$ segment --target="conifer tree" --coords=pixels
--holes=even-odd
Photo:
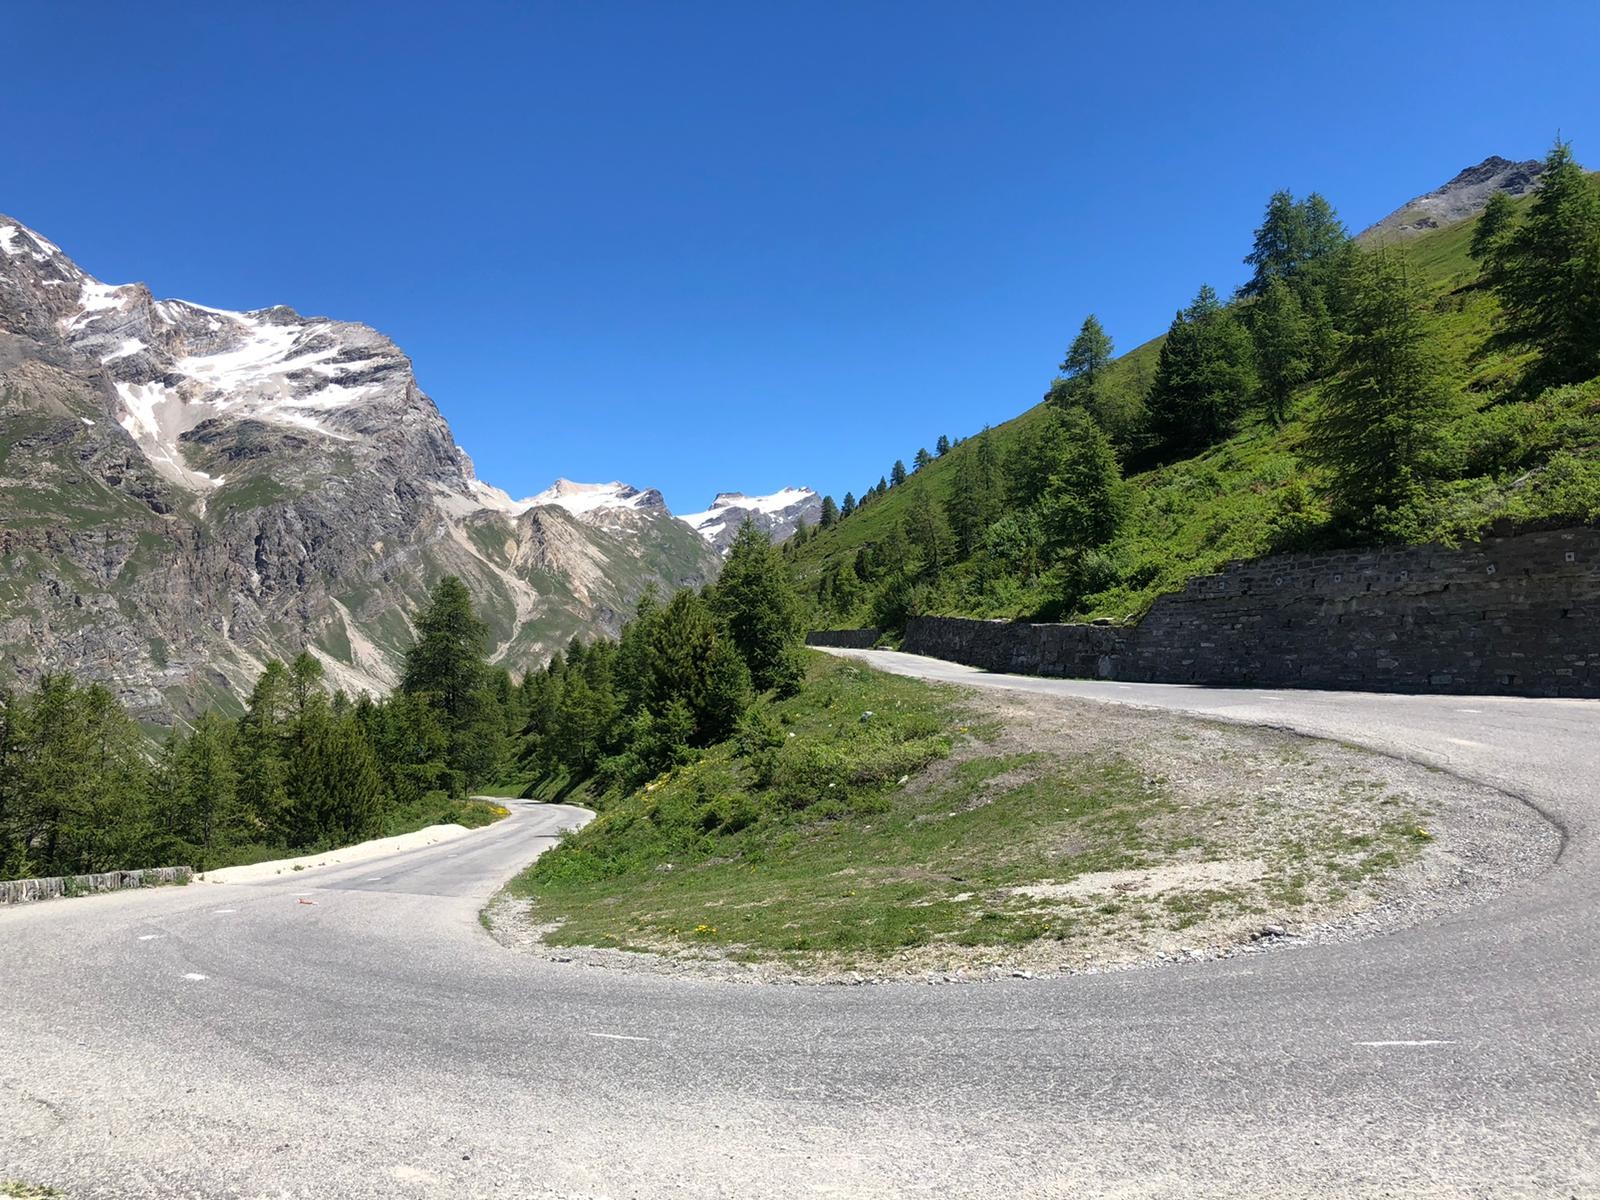
[[[1491,196],[1480,214],[1474,228],[1469,250],[1470,256],[1487,267],[1500,253],[1502,243],[1516,221],[1516,209],[1509,195],[1502,191],[1496,191]]]
[[[1326,390],[1322,407],[1309,430],[1308,457],[1327,473],[1326,490],[1337,518],[1369,534],[1393,533],[1398,516],[1438,466],[1437,456],[1455,401],[1453,381],[1422,305],[1422,294],[1401,260],[1381,252],[1363,256],[1352,283],[1349,337],[1339,362],[1339,374]]]
[[[960,553],[969,556],[982,542],[986,528],[998,518],[1004,503],[1005,476],[991,431],[986,428],[978,437],[964,446],[954,462],[954,485],[948,502],[948,516]]]
[[[1313,349],[1311,328],[1300,302],[1292,288],[1280,278],[1275,277],[1269,280],[1258,302],[1251,311],[1251,326],[1262,391],[1269,418],[1276,424],[1282,424],[1286,417],[1291,395],[1311,374]]]
[[[1251,402],[1257,383],[1253,350],[1249,335],[1208,286],[1203,286],[1190,306],[1176,315],[1163,344],[1147,405],[1151,427],[1170,449],[1188,449],[1211,444],[1230,434],[1235,418]]]
[[[1107,436],[1092,419],[1080,411],[1068,414],[1064,421],[1063,453],[1052,474],[1040,510],[1045,542],[1057,553],[1081,551],[1103,546],[1115,536],[1123,510],[1123,491],[1117,459]]]
[[[914,457],[913,471],[919,471],[933,461],[933,457],[929,451],[925,448],[919,448]]]
[[[819,516],[819,529],[829,529],[836,523],[839,517],[839,509],[831,495],[825,495],[822,501]]]
[[[937,440],[936,445],[935,452],[938,457],[942,457],[949,453],[951,449],[951,442],[947,435],[941,434]]]
[[[448,762],[455,775],[452,791],[459,794],[489,776],[502,754],[498,717],[485,690],[487,628],[473,610],[470,594],[460,579],[449,575],[435,585],[427,606],[415,621],[418,640],[406,653],[400,686],[403,691],[425,698],[438,712],[452,739]],[[576,636],[568,649],[568,663],[587,652]]]
[[[854,512],[857,506],[855,497],[852,492],[847,492],[841,505],[840,514],[841,518],[848,517]]]
[[[946,567],[950,553],[950,531],[940,507],[925,485],[919,483],[914,492],[905,521],[905,539],[920,552],[923,571],[934,578]]]
[[[907,471],[905,465],[902,460],[897,459],[894,464],[889,477],[891,486],[897,486],[905,481],[907,475]]]
[[[1091,313],[1085,318],[1060,367],[1066,384],[1059,394],[1063,401],[1072,405],[1086,405],[1090,403],[1102,373],[1111,360],[1113,353],[1113,342],[1095,315]]]
[[[1504,325],[1498,340],[1504,345],[1535,350],[1540,357],[1531,374],[1536,382],[1545,385],[1584,381],[1600,373],[1600,183],[1583,169],[1573,157],[1569,143],[1558,141],[1546,157],[1540,188],[1524,220],[1502,234],[1489,251],[1490,280],[1504,312]]]
[[[751,681],[758,691],[792,687],[797,682],[794,650],[800,639],[800,609],[789,574],[773,551],[770,536],[747,520],[736,535],[709,601],[747,667]]]

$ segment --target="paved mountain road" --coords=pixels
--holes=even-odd
[[[1523,794],[1566,827],[1570,840],[1557,866],[1529,886],[1451,918],[1365,943],[1296,949],[1167,969],[953,987],[744,987],[579,968],[501,949],[476,924],[487,895],[581,812],[519,803],[508,820],[468,837],[391,858],[251,885],[203,885],[0,909],[0,1176],[57,1186],[78,1197],[731,1196],[1600,1196],[1600,856],[1595,847],[1600,703],[1127,686],[981,675],[950,664],[871,652],[877,666],[981,686],[1022,687],[1292,726],[1436,763]]]

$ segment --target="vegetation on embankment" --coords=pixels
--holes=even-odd
[[[1203,287],[1163,336],[1117,358],[1097,320],[1088,317],[1042,404],[1001,425],[954,443],[944,436],[866,489],[824,509],[824,528],[803,532],[785,550],[819,627],[898,626],[909,613],[1054,619],[1138,616],[1159,596],[1232,560],[1297,549],[1477,537],[1495,525],[1594,520],[1600,510],[1600,186],[1558,145],[1549,158],[1541,192],[1495,203],[1482,216],[1386,247],[1353,244],[1321,198],[1272,197],[1249,258],[1257,274],[1230,303]]]
[[[1432,838],[1423,828],[1433,797],[1392,783],[1368,756],[1267,731],[1242,730],[1131,710],[1096,708],[1093,718],[1060,698],[992,700],[813,653],[805,686],[793,697],[758,701],[733,735],[630,794],[607,801],[596,819],[544,855],[510,885],[549,945],[602,947],[774,963],[803,970],[952,968],[1024,954],[1056,964],[1146,957],[1170,942],[1203,946],[1246,941],[1268,924],[1296,925],[1367,908],[1389,874],[1413,862]]]

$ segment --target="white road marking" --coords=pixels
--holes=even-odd
[[[1458,713],[1476,715],[1481,714],[1482,710],[1471,708],[1458,708],[1453,711]]]
[[[223,909],[213,910],[213,915],[224,915],[236,913],[239,910],[231,908],[225,908]]]
[[[1420,1039],[1418,1040],[1395,1040],[1361,1041],[1352,1043],[1357,1046],[1370,1047],[1423,1047],[1458,1044],[1453,1040]]]
[[[138,940],[142,941],[155,940],[163,937],[165,935],[157,933],[158,934],[147,934],[138,936]]]
[[[208,976],[204,974],[191,972],[184,975],[183,978],[189,981],[203,981],[208,979]]]
[[[652,1040],[651,1038],[628,1035],[622,1035],[600,1032],[593,1032],[591,1031],[586,1034],[592,1037],[611,1040],[617,1040],[641,1042],[648,1042]]]
[[[1454,744],[1471,748],[1481,748],[1483,743],[1476,741],[1466,739],[1451,737],[1447,737],[1446,740]]]

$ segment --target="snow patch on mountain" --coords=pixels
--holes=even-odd
[[[791,535],[800,523],[815,524],[820,514],[821,498],[810,488],[787,487],[771,494],[751,497],[739,492],[718,492],[709,509],[696,513],[684,514],[678,517],[720,551],[726,553],[738,531],[747,519],[769,533],[775,542],[781,542]]]
[[[643,490],[619,481],[604,483],[579,483],[562,478],[524,503],[529,506],[542,505],[555,505],[579,516],[603,509],[641,509],[662,507],[661,495],[653,489]]]

